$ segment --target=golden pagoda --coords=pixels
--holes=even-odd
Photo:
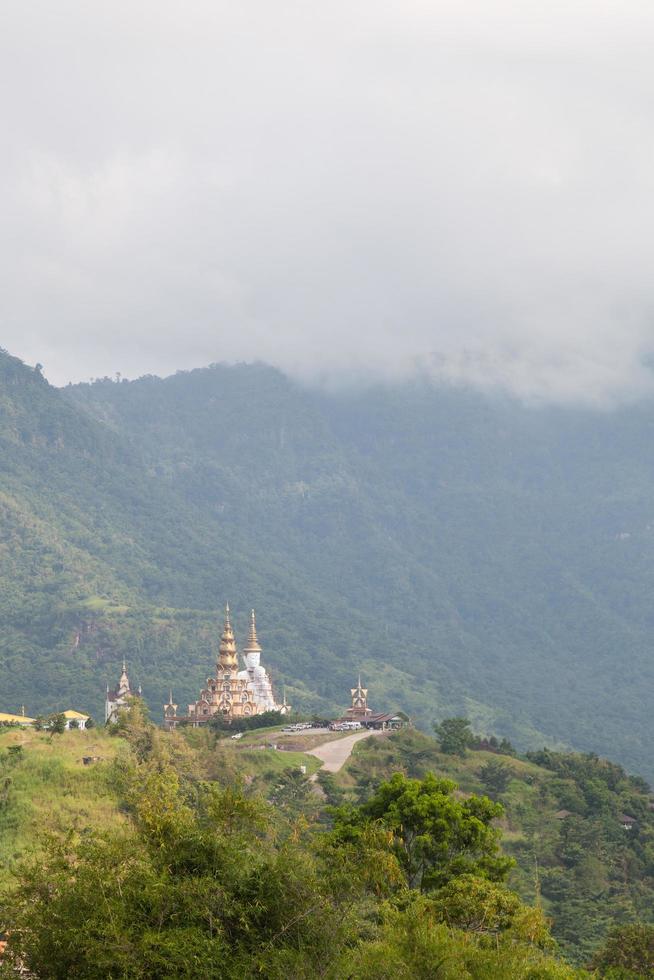
[[[238,654],[233,629],[231,624],[229,604],[227,604],[225,610],[225,616],[224,627],[219,648],[219,654],[217,664],[217,672],[234,669],[238,670]]]
[[[170,729],[175,728],[180,721],[196,727],[207,722],[215,715],[219,715],[227,721],[257,714],[260,709],[248,678],[239,674],[239,662],[238,651],[231,621],[229,605],[225,607],[225,619],[219,647],[215,676],[207,678],[205,688],[201,690],[198,700],[188,706],[188,716],[177,715],[177,706],[172,703],[172,693],[168,704],[164,706],[164,726]],[[255,629],[254,642],[257,642]],[[250,641],[252,636],[252,627],[250,633]]]

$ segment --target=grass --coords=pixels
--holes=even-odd
[[[90,611],[97,612],[106,612],[118,615],[124,615],[130,611],[130,607],[126,605],[121,605],[112,600],[96,595],[84,599],[80,602],[80,606]]]
[[[111,762],[126,748],[121,740],[107,735],[101,730],[73,731],[53,736],[31,730],[8,729],[0,734],[0,889],[10,886],[12,868],[21,857],[38,851],[38,836],[45,831],[57,831],[114,828],[126,822],[119,810],[111,779]],[[82,763],[82,756],[101,756],[103,761],[87,766]]]
[[[238,752],[238,765],[245,775],[259,775],[276,774],[288,768],[298,768],[305,765],[308,776],[312,774],[320,768],[321,762],[315,757],[301,752],[266,749],[245,749]]]
[[[104,729],[76,730],[53,736],[30,728],[0,728],[0,893],[12,885],[12,870],[21,858],[38,854],[39,840],[44,834],[90,830],[114,830],[127,825],[127,819],[121,811],[117,792],[113,782],[113,761],[130,750],[124,741],[106,734]],[[262,790],[285,769],[305,766],[309,776],[321,766],[319,759],[300,751],[284,751],[260,747],[271,735],[277,742],[280,730],[253,733],[249,745],[227,739],[219,742],[220,749],[234,762],[235,769],[255,791]],[[203,747],[208,749],[207,732],[190,730],[185,735],[194,754],[201,760]],[[82,762],[84,756],[99,757],[100,761],[87,766]]]
[[[286,747],[301,753],[306,752],[324,743],[334,741],[352,734],[354,732],[317,732],[307,729],[301,732],[283,732],[283,726],[277,726],[270,728],[253,730],[244,734],[242,739],[231,742],[243,747],[251,747],[255,745],[267,745],[274,744]]]

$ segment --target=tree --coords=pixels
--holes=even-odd
[[[551,947],[553,943],[545,917],[541,909],[524,906],[518,896],[502,885],[471,875],[463,875],[452,880],[438,892],[433,904],[436,919],[452,927],[479,934],[499,934],[511,929],[514,938],[543,947]]]
[[[473,796],[462,800],[455,798],[456,783],[429,774],[423,779],[410,779],[397,772],[390,781],[382,783],[370,800],[358,808],[344,807],[335,811],[334,834],[343,841],[354,842],[371,821],[389,830],[389,843],[405,872],[408,885],[428,892],[440,888],[458,875],[471,874],[497,881],[503,880],[514,862],[499,853],[499,832],[490,824],[504,813],[501,805],[484,798]]]
[[[130,706],[119,711],[116,722],[108,724],[108,730],[110,734],[124,737],[130,744],[139,762],[143,761],[152,755],[160,733],[150,722],[147,707],[141,698],[133,697],[130,701]]]
[[[436,903],[428,898],[413,894],[399,906],[388,902],[381,908],[380,925],[370,940],[357,946],[344,960],[340,975],[361,980],[396,980],[401,977],[416,980],[521,980],[574,980],[581,975],[569,966],[553,958],[510,926],[494,936],[490,943],[488,937],[446,926],[440,919]]]
[[[284,721],[290,722],[304,720],[302,716],[283,716],[280,711],[269,711],[248,717],[224,719],[220,713],[215,714],[208,723],[210,729],[219,734],[244,732],[255,729],[278,726]]]
[[[314,815],[317,808],[318,799],[306,774],[296,767],[287,767],[281,774],[270,796],[270,801],[289,817],[296,817],[302,815],[310,816]]]
[[[332,806],[337,806],[342,804],[345,796],[345,790],[338,783],[333,773],[324,771],[322,769],[317,772],[316,782],[323,792],[328,804]]]
[[[499,795],[505,791],[512,776],[511,768],[495,759],[491,759],[479,770],[479,776],[482,782],[492,799],[496,799]]]
[[[71,976],[90,978],[121,977],[162,980],[175,976],[196,980],[216,978],[339,976],[330,967],[356,939],[354,914],[330,886],[330,881],[307,850],[288,839],[278,847],[271,828],[269,807],[244,797],[239,791],[202,783],[189,793],[173,770],[158,763],[150,770],[146,765],[138,770],[127,799],[133,826],[113,833],[76,835],[73,830],[63,839],[50,841],[37,861],[26,860],[18,871],[19,887],[3,905],[3,922],[9,933],[8,959],[14,964],[20,961],[41,980],[56,980]]]
[[[48,716],[46,726],[52,735],[57,734],[63,734],[66,730],[67,719],[63,713],[58,713]]]
[[[445,754],[464,756],[472,738],[469,720],[463,717],[454,717],[443,720],[440,724],[435,723],[433,727],[440,744],[441,750]]]
[[[592,968],[600,970],[608,976],[614,976],[619,980],[633,977],[633,980],[654,976],[654,925],[637,923],[618,926],[611,930],[604,945],[595,955],[592,962]]]

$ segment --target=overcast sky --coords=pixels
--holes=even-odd
[[[55,384],[109,374],[166,373],[215,361],[262,359],[308,377],[405,376],[417,367],[482,384],[504,384],[524,396],[603,403],[654,391],[648,363],[654,362],[654,4],[636,2],[497,0],[297,0],[128,0],[4,0],[0,9],[0,102],[4,148],[0,158],[0,345],[44,369]]]

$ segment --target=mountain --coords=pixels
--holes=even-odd
[[[651,646],[654,575],[654,410],[650,403],[608,412],[538,407],[422,382],[325,392],[305,387],[264,365],[216,366],[174,376],[53,388],[38,373],[5,354],[0,359],[0,504],[3,514],[0,559],[0,651],[5,663],[4,709],[26,703],[31,712],[72,705],[100,714],[102,691],[125,654],[157,718],[170,684],[181,705],[195,696],[213,661],[223,602],[229,598],[242,637],[250,604],[257,608],[265,659],[293,702],[304,709],[331,710],[343,705],[353,678],[361,668],[374,707],[404,708],[422,725],[450,713],[467,713],[477,729],[507,736],[523,748],[558,743],[604,753],[650,776],[649,705],[654,689]]]

